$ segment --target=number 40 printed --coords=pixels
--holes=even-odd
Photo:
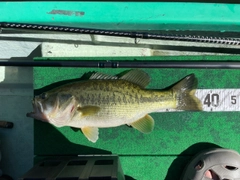
[[[216,93],[211,93],[213,94],[207,94],[205,98],[204,99],[203,104],[207,106],[208,107],[218,107],[220,104],[220,95]],[[237,96],[235,95],[231,95],[230,98],[230,103],[233,105],[237,104]],[[225,96],[224,99],[226,99]]]

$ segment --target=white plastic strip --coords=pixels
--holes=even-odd
[[[198,89],[196,92],[196,96],[202,101],[203,109],[203,111],[240,111],[240,89]]]
[[[214,112],[224,112],[229,111],[227,112],[236,111],[240,111],[240,89],[198,89],[195,94],[197,98],[201,99],[203,111]],[[180,111],[182,110],[170,109],[167,109],[158,111],[159,112],[169,112]]]

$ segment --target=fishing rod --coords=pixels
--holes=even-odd
[[[104,61],[94,60],[82,60],[84,61],[68,60],[63,61],[57,60],[52,60],[48,61],[45,60],[41,61],[0,61],[0,66],[8,66],[31,67],[74,67],[97,68],[182,68],[205,69],[240,69],[240,62],[236,61],[223,61],[219,62],[215,61],[139,61],[135,60],[135,61],[130,60],[118,61],[114,60],[110,61],[108,60]]]
[[[240,62],[236,61],[223,61],[219,62],[215,61],[177,61],[133,61],[129,60],[121,61],[99,61],[94,60],[80,61],[75,61],[71,60],[65,61],[26,61],[0,61],[0,66],[13,66],[36,67],[79,67],[118,68],[183,68],[218,69],[240,69]],[[240,45],[240,40],[235,38],[210,37],[206,36],[184,35],[159,34],[146,32],[120,31],[97,29],[84,28],[74,27],[61,26],[47,25],[36,24],[22,23],[4,22],[0,22],[0,28],[5,29],[20,29],[25,30],[48,31],[84,34],[114,36],[136,38],[150,39],[171,40],[197,42],[212,43],[234,45]]]
[[[84,28],[74,27],[60,26],[50,25],[38,24],[22,23],[4,22],[0,22],[0,28],[4,29],[19,29],[26,30],[47,31],[54,32],[75,33],[82,34],[99,35],[114,36],[121,37],[138,38],[147,39],[164,40],[185,41],[193,42],[212,43],[219,44],[236,45],[240,45],[240,40],[236,38],[213,37],[211,36],[189,35],[169,34],[151,33],[147,32],[127,31],[122,31],[110,30],[102,29]]]

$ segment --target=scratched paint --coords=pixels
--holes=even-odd
[[[58,15],[73,16],[81,16],[85,15],[85,12],[81,11],[76,11],[62,10],[53,10],[49,12],[47,12],[47,14]]]

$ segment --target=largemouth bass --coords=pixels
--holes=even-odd
[[[120,77],[97,73],[93,74],[89,80],[75,82],[69,83],[53,89],[40,95],[35,97],[32,103],[33,105],[34,112],[27,113],[27,116],[50,123],[58,127],[67,126],[73,127],[81,129],[83,133],[90,141],[95,142],[98,140],[98,128],[103,128],[114,127],[126,124],[138,130],[143,133],[150,133],[154,127],[154,120],[148,113],[156,112],[162,109],[168,109],[189,110],[198,111],[203,109],[200,100],[195,96],[195,92],[197,85],[197,81],[193,73],[177,83],[167,90],[158,90],[144,89],[150,82],[150,76],[143,71],[138,69],[134,69]]]

